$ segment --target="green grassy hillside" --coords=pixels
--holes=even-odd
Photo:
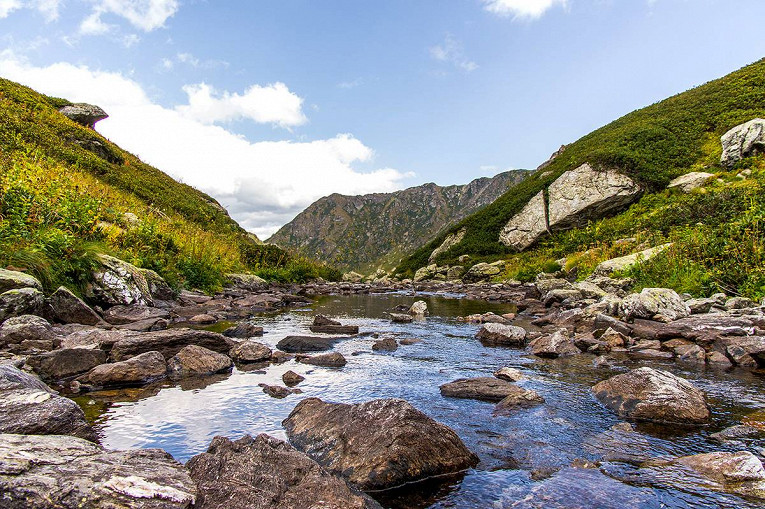
[[[85,282],[93,266],[96,253],[103,252],[118,256],[139,266],[154,269],[176,287],[194,287],[210,291],[220,287],[225,273],[243,271],[259,273],[274,279],[293,280],[319,275],[330,277],[338,274],[304,259],[295,259],[279,248],[261,245],[239,226],[213,198],[189,186],[180,183],[113,144],[94,131],[79,125],[60,114],[58,108],[69,103],[64,99],[50,98],[8,80],[0,79],[0,265],[24,269],[39,277],[49,289],[61,283],[77,288]]]
[[[476,261],[506,259],[509,267],[505,277],[531,278],[538,272],[554,268],[556,259],[568,256],[571,269],[575,260],[582,260],[581,273],[586,273],[597,261],[646,245],[669,240],[676,243],[673,249],[644,267],[638,278],[642,284],[663,284],[704,294],[717,289],[754,296],[765,295],[765,282],[760,221],[765,211],[760,174],[762,161],[754,159],[741,162],[736,169],[749,168],[755,171],[747,180],[734,178],[737,172],[725,172],[719,165],[721,135],[734,126],[765,114],[765,59],[729,75],[627,115],[591,133],[570,145],[547,167],[531,176],[487,207],[467,218],[411,255],[396,270],[400,276],[411,276],[416,269],[426,264],[429,255],[449,233],[465,227],[468,232],[463,242],[438,258],[439,265],[454,264],[458,255],[469,254]],[[564,172],[586,163],[620,170],[642,184],[646,190],[644,197],[628,211],[612,218],[591,222],[588,226],[548,237],[526,253],[514,254],[498,241],[500,230],[533,196],[548,186]],[[670,180],[688,171],[717,172],[723,181],[688,196],[664,190]],[[613,244],[626,236],[635,241]]]

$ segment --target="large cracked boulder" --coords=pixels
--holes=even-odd
[[[631,294],[624,298],[620,304],[619,311],[623,319],[630,321],[637,318],[665,322],[669,322],[688,317],[692,314],[690,308],[674,290],[663,288],[645,288],[638,294]]]
[[[158,449],[143,449],[124,451],[110,451],[92,443],[77,438],[65,436],[30,436],[3,434],[0,438],[0,490],[3,494],[1,506],[10,509],[34,508],[55,509],[62,508],[185,509],[192,507],[196,497],[196,486],[182,465],[175,461],[170,454]]]
[[[154,351],[144,353],[123,361],[98,365],[78,379],[81,383],[93,388],[127,387],[144,385],[165,378],[167,369],[165,359],[161,353]]]
[[[585,224],[588,220],[601,218],[634,202],[642,192],[640,186],[626,176],[612,169],[599,171],[586,163],[575,169],[565,172],[551,184],[548,190],[548,219],[550,229],[554,231],[564,230]]]
[[[765,119],[756,118],[750,121],[732,128],[721,137],[722,148],[721,163],[724,167],[730,168],[743,158],[759,154],[765,149]]]
[[[441,475],[458,473],[478,464],[478,457],[467,448],[453,430],[433,420],[401,399],[380,399],[354,405],[324,402],[317,398],[308,398],[299,403],[283,423],[290,441],[297,449],[302,450],[331,472],[345,475],[354,487],[364,490],[381,490]]]
[[[127,334],[113,345],[110,354],[113,361],[121,361],[149,351],[159,351],[167,359],[171,358],[187,345],[196,345],[220,353],[226,353],[236,344],[221,334],[207,331],[182,328],[176,328],[162,331],[156,331],[138,334]]]
[[[614,170],[597,170],[586,163],[577,168],[564,173],[549,186],[547,193],[541,192],[534,196],[519,213],[512,217],[500,233],[499,239],[501,243],[518,251],[522,251],[534,244],[540,236],[549,231],[560,231],[580,226],[590,220],[601,218],[623,208],[637,200],[642,192],[641,187],[630,178]]]
[[[367,496],[349,487],[345,480],[329,472],[313,460],[287,443],[261,433],[257,438],[245,436],[235,441],[222,437],[215,437],[206,452],[191,458],[186,467],[199,488],[195,509],[269,509],[275,507],[287,509],[300,509],[312,507],[331,509],[375,509],[381,506]]]
[[[507,223],[500,233],[499,240],[501,243],[518,251],[522,251],[531,246],[542,235],[548,231],[545,199],[543,192],[539,192],[526,204],[524,208]]]
[[[62,286],[57,289],[48,299],[48,303],[54,314],[57,320],[67,324],[74,323],[88,325],[99,325],[102,321],[101,317],[88,305],[68,289]]]
[[[72,400],[59,396],[37,378],[9,365],[0,365],[0,433],[14,433],[36,435],[70,435],[93,441],[97,441],[95,433],[85,420],[85,415],[78,405]]]
[[[621,417],[630,419],[663,423],[688,424],[698,424],[706,422],[711,417],[704,392],[685,380],[666,371],[643,367],[610,378],[595,385],[592,390],[598,400]]]
[[[141,270],[128,262],[106,255],[99,255],[100,268],[94,271],[92,280],[86,288],[85,297],[104,306],[127,305],[137,304],[143,306],[154,304],[148,282]]]

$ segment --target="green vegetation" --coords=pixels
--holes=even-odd
[[[460,254],[470,254],[474,262],[507,259],[507,269],[503,277],[530,280],[539,272],[553,268],[556,260],[566,258],[566,269],[575,270],[580,278],[586,277],[600,261],[666,242],[674,242],[672,249],[632,270],[629,275],[637,279],[639,286],[666,286],[696,294],[707,294],[718,291],[755,297],[765,296],[765,254],[763,250],[765,162],[760,158],[743,161],[730,173],[720,167],[720,136],[732,127],[757,117],[765,117],[765,59],[724,77],[625,116],[573,143],[545,169],[537,172],[487,207],[467,218],[415,252],[400,264],[396,272],[402,276],[411,276],[417,268],[426,265],[428,256],[448,234],[461,228],[468,229],[464,241],[435,260],[441,265],[454,264]],[[499,231],[534,195],[543,190],[564,172],[575,168],[586,162],[604,167],[616,168],[642,184],[647,191],[642,199],[628,210],[614,217],[592,222],[584,227],[546,237],[525,253],[515,254],[498,242]],[[692,171],[716,172],[721,181],[688,195],[664,189],[671,179]],[[755,170],[746,181],[735,177],[738,171],[747,168]]]
[[[319,276],[329,279],[338,279],[337,271],[302,258],[296,258],[275,246],[261,245],[239,226],[214,199],[189,186],[179,183],[103,138],[96,132],[76,124],[57,112],[57,108],[67,104],[66,100],[46,97],[18,84],[0,78],[0,265],[25,270],[38,277],[49,291],[63,283],[76,291],[83,287],[95,266],[98,253],[112,254],[138,266],[155,270],[176,288],[187,287],[213,291],[222,286],[226,272],[250,272],[281,281],[300,281]]]

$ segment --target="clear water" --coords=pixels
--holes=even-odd
[[[319,397],[325,400],[350,403],[390,397],[403,398],[438,421],[452,427],[482,461],[476,468],[457,478],[420,484],[397,492],[374,495],[387,507],[648,507],[760,507],[759,502],[720,492],[719,487],[688,472],[670,468],[651,469],[635,466],[643,460],[727,449],[708,440],[708,434],[740,422],[743,417],[765,407],[765,380],[759,374],[747,372],[688,371],[671,363],[659,365],[693,381],[708,393],[713,412],[712,424],[703,428],[673,429],[662,426],[639,425],[636,433],[614,432],[608,428],[620,421],[593,398],[589,388],[599,381],[631,367],[627,359],[613,368],[592,368],[592,357],[584,355],[564,360],[545,360],[528,357],[521,349],[485,348],[473,337],[479,326],[456,321],[453,317],[491,310],[498,314],[513,311],[509,305],[427,296],[431,317],[411,324],[391,324],[384,315],[397,305],[408,305],[423,296],[394,295],[322,296],[309,308],[255,318],[268,331],[261,341],[271,347],[288,334],[305,333],[315,313],[341,318],[344,323],[360,325],[361,331],[423,340],[390,353],[373,353],[371,346],[375,339],[367,335],[342,341],[335,347],[349,359],[344,369],[322,368],[294,363],[260,366],[226,375],[126,391],[109,391],[76,398],[96,426],[105,446],[112,448],[164,448],[182,462],[205,450],[216,434],[236,438],[244,434],[267,433],[286,440],[281,422],[303,397]],[[438,386],[460,377],[488,376],[500,366],[518,367],[527,377],[518,384],[539,391],[547,403],[502,417],[492,417],[493,403],[441,397]],[[258,384],[282,384],[281,375],[291,369],[307,377],[298,387],[305,392],[278,401],[264,394]],[[570,468],[574,460],[600,461],[600,469]]]

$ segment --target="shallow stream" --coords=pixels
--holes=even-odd
[[[362,332],[423,340],[390,353],[372,352],[373,338],[368,334],[342,341],[335,348],[349,360],[341,369],[315,367],[290,361],[280,365],[268,365],[174,385],[166,384],[140,389],[95,393],[75,398],[95,425],[106,448],[163,448],[182,462],[205,450],[215,435],[234,437],[267,433],[286,440],[281,422],[303,397],[318,397],[328,401],[352,403],[378,398],[401,398],[457,432],[469,448],[478,454],[482,462],[460,478],[420,484],[392,493],[374,494],[387,507],[490,507],[612,507],[616,508],[761,507],[759,502],[720,492],[719,487],[684,470],[660,467],[640,468],[636,465],[649,458],[672,457],[719,450],[739,450],[711,442],[707,436],[765,409],[765,377],[745,371],[730,372],[687,370],[672,363],[644,363],[682,375],[707,392],[714,415],[710,426],[675,430],[665,426],[637,425],[635,434],[609,430],[619,419],[595,400],[589,390],[596,382],[635,366],[626,359],[610,368],[593,368],[591,355],[582,355],[562,360],[535,359],[518,349],[485,348],[473,337],[480,326],[455,321],[454,317],[489,311],[499,314],[512,311],[511,306],[432,296],[390,295],[320,296],[311,307],[254,318],[267,332],[259,340],[273,348],[286,335],[305,334],[314,315],[320,313],[360,327]],[[547,403],[502,417],[493,417],[493,403],[441,397],[438,386],[458,378],[488,376],[501,366],[517,367],[527,376],[519,385],[538,391]],[[398,305],[408,305],[421,298],[427,301],[431,317],[409,324],[392,324],[384,315]],[[280,376],[289,369],[307,377],[298,387],[304,392],[279,400],[264,394],[258,384],[283,385]],[[580,464],[599,462],[599,468],[571,468],[572,462]]]

